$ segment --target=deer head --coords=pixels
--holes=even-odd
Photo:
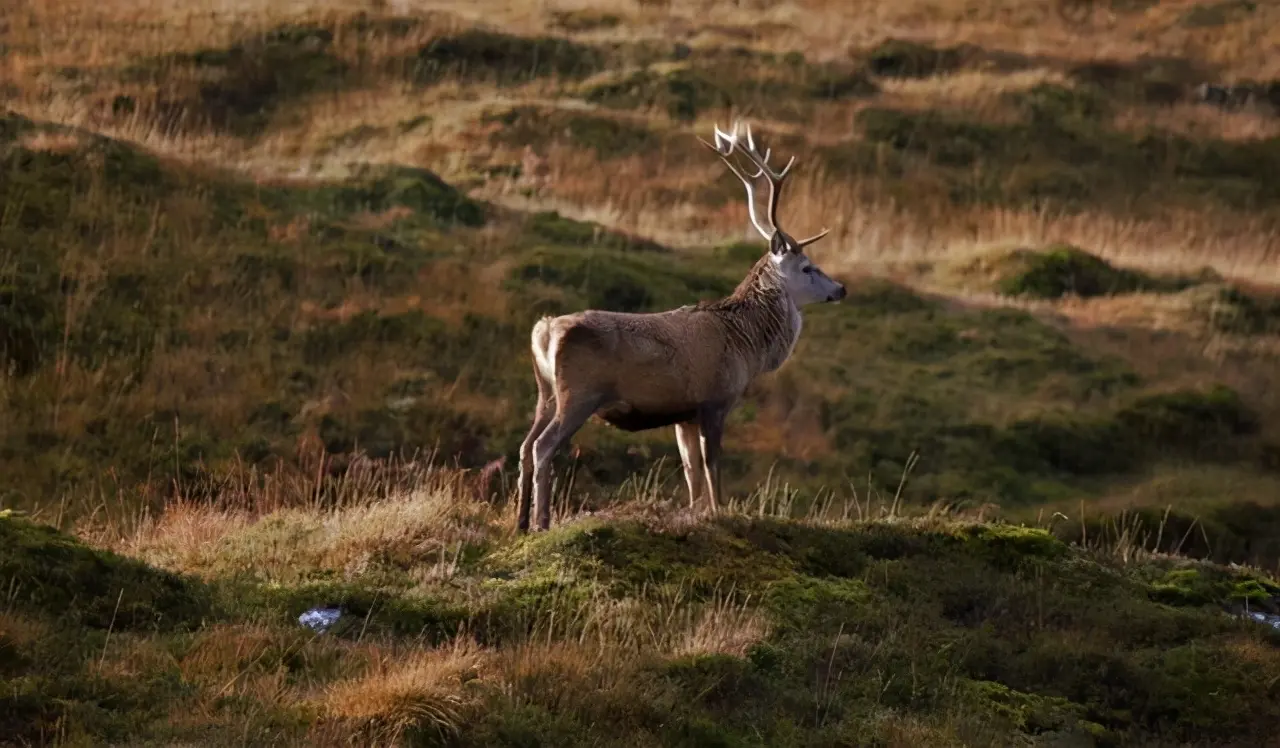
[[[811,237],[798,241],[781,229],[778,220],[778,207],[784,182],[795,161],[794,155],[781,170],[777,171],[768,164],[771,148],[761,154],[755,145],[749,125],[745,128],[745,147],[740,139],[739,123],[735,121],[731,133],[724,133],[717,125],[714,132],[715,145],[698,138],[699,142],[716,152],[745,187],[751,223],[769,244],[769,254],[788,293],[797,306],[824,301],[834,302],[844,298],[847,293],[843,285],[829,277],[805,255],[804,249],[829,233],[828,228]],[[767,209],[768,226],[763,225],[757,212],[753,180],[764,176],[770,185]],[[749,175],[730,158],[736,152],[741,153],[754,165],[755,171]]]

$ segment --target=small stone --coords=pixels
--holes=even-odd
[[[341,609],[334,607],[317,607],[304,612],[298,619],[300,624],[318,632],[323,632],[329,629],[342,615]]]

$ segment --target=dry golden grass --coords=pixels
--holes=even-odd
[[[378,745],[397,744],[407,730],[415,730],[443,738],[454,735],[465,726],[468,707],[474,708],[480,694],[473,688],[468,694],[467,683],[480,675],[493,655],[463,639],[441,647],[410,652],[387,651],[357,677],[336,682],[324,689],[319,701],[326,719],[340,722],[355,736]]]
[[[720,654],[738,657],[745,657],[750,647],[767,638],[770,632],[769,622],[758,613],[739,603],[735,603],[728,599],[722,599],[713,602],[697,615],[673,650],[678,655]]]
[[[884,98],[880,105],[916,110],[947,109],[962,110],[966,116],[991,121],[999,121],[1009,108],[1002,98],[1008,94],[1025,91],[1046,83],[1071,88],[1071,80],[1061,73],[1045,67],[1009,72],[982,70],[965,70],[954,73],[918,78],[886,79],[880,83]]]
[[[1185,29],[1179,21],[1192,7],[1212,5],[1208,0],[1159,4],[1142,13],[1124,14],[1105,26],[1068,24],[1056,14],[1056,0],[1010,1],[976,7],[962,2],[926,2],[886,3],[874,0],[846,3],[818,0],[770,3],[768,9],[755,9],[744,23],[725,23],[725,18],[741,17],[738,3],[725,0],[670,6],[658,13],[644,12],[634,0],[613,0],[589,10],[617,15],[623,21],[612,29],[577,34],[592,40],[670,39],[681,35],[701,44],[699,31],[769,51],[803,50],[819,59],[836,58],[894,35],[943,45],[970,44],[1051,60],[1133,59],[1143,55],[1190,56],[1227,66],[1226,79],[1272,77],[1279,41],[1274,8],[1265,5],[1243,20],[1220,27]],[[550,2],[528,7],[489,2],[379,3],[356,0],[295,2],[283,7],[263,0],[242,0],[198,8],[171,0],[91,2],[87,0],[20,1],[9,30],[13,50],[5,59],[5,77],[14,82],[49,88],[49,71],[70,66],[97,68],[178,51],[221,46],[281,24],[301,22],[332,24],[361,12],[407,15],[426,22],[404,35],[384,35],[360,46],[359,53],[377,61],[412,48],[433,36],[477,24],[517,33],[567,33],[556,25],[558,15],[587,10],[579,2]],[[334,47],[344,57],[356,52],[340,33]],[[973,74],[964,86],[992,87]]]
[[[1213,137],[1229,140],[1250,140],[1280,137],[1280,118],[1259,108],[1226,111],[1209,106],[1181,103],[1165,108],[1128,108],[1116,113],[1112,123],[1117,129],[1138,133],[1148,132],[1154,129],[1172,132],[1196,138]]]
[[[288,498],[270,489],[245,496],[234,494],[214,503],[182,501],[173,502],[157,517],[145,519],[118,536],[98,535],[96,540],[162,567],[210,575],[239,571],[278,581],[293,581],[319,568],[339,571],[353,576],[362,573],[373,558],[435,559],[428,576],[448,576],[449,555],[461,544],[475,542],[496,532],[501,519],[490,505],[459,493],[460,473],[444,471],[410,470],[422,483],[411,488],[382,485],[367,486],[357,482],[329,506],[320,505],[315,498],[289,490]]]

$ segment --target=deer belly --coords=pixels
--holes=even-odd
[[[652,409],[638,409],[626,403],[615,403],[596,411],[597,416],[614,427],[627,431],[633,432],[660,428],[691,420],[696,417],[697,412],[694,408]]]

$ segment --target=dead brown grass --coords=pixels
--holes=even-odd
[[[1250,140],[1280,137],[1280,118],[1260,107],[1235,111],[1226,111],[1208,106],[1193,104],[1176,104],[1166,108],[1148,108],[1132,107],[1118,112],[1111,123],[1120,130],[1141,133],[1157,130],[1172,132],[1199,138],[1212,137],[1227,140]]]
[[[289,489],[228,496],[218,503],[175,501],[155,518],[147,518],[115,535],[96,534],[97,541],[163,567],[212,576],[234,572],[250,573],[269,580],[296,581],[315,570],[326,569],[357,576],[365,571],[373,559],[428,559],[430,577],[449,576],[448,558],[458,545],[475,542],[500,531],[498,512],[474,497],[459,497],[460,473],[410,466],[393,483],[385,470],[367,484],[357,479],[328,506],[319,505],[316,498]]]
[[[397,744],[407,731],[413,730],[444,738],[457,734],[464,726],[468,710],[476,708],[480,692],[466,687],[468,682],[479,677],[492,655],[464,639],[441,647],[407,652],[387,651],[357,677],[337,682],[325,688],[319,699],[325,718],[343,723],[353,735],[378,745]]]

